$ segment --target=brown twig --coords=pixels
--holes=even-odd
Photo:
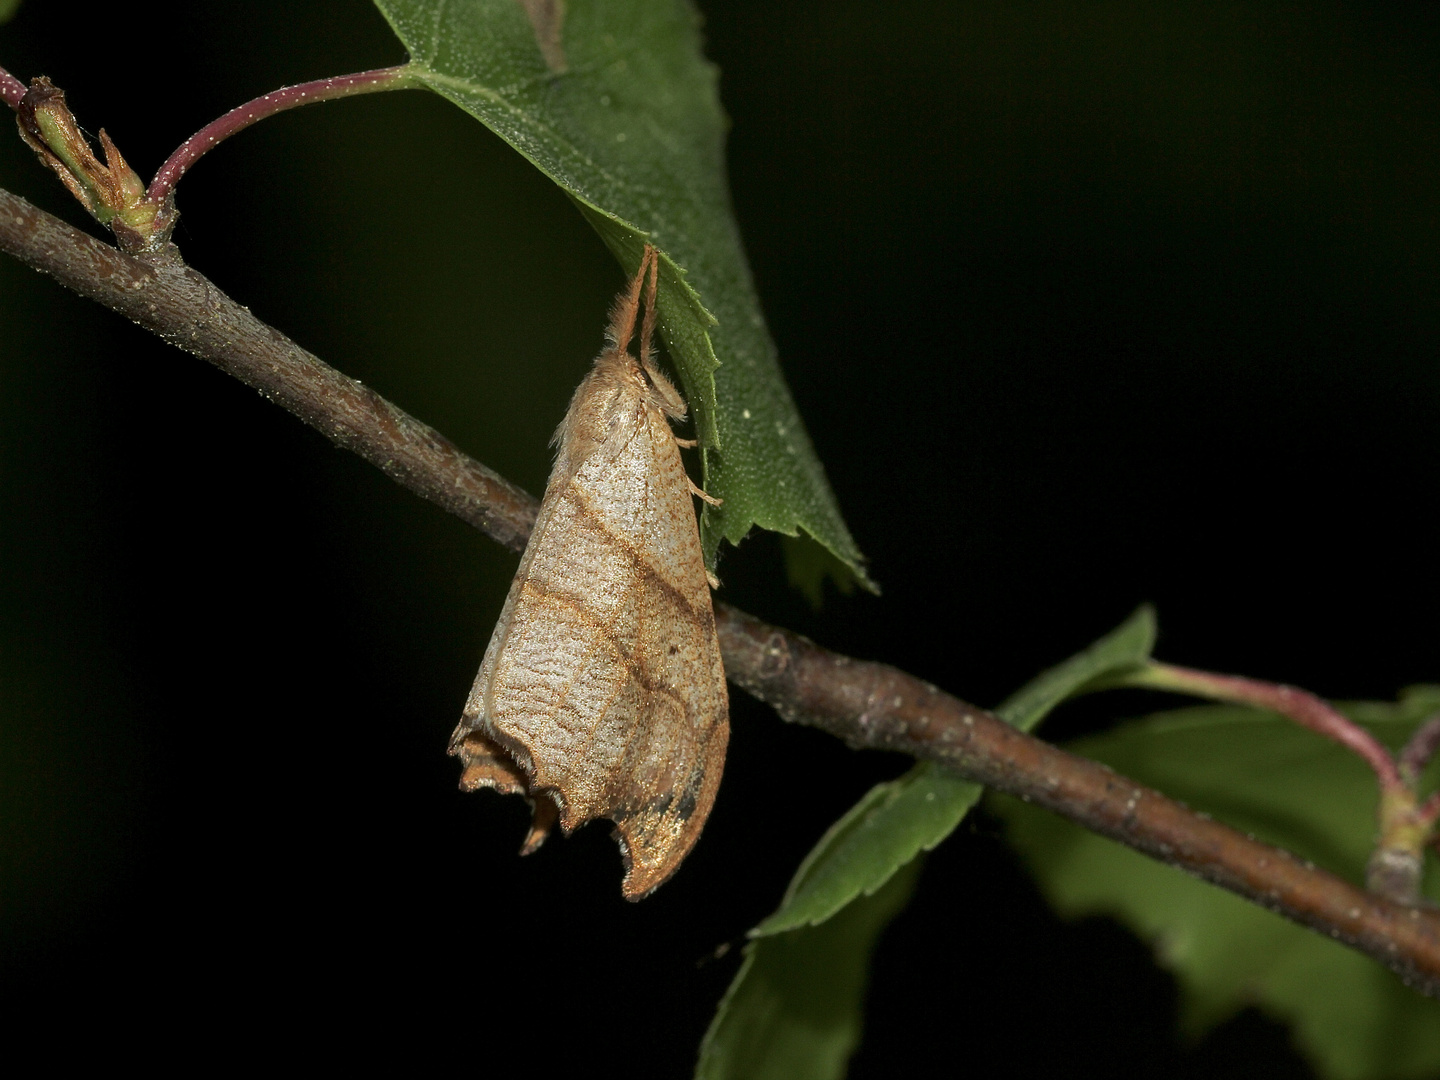
[[[534,498],[459,450],[450,441],[359,382],[335,370],[263,322],[182,261],[173,247],[155,256],[132,257],[68,225],[8,192],[0,192],[0,247],[86,297],[116,311],[182,349],[208,361],[247,384],[341,446],[354,451],[402,484],[517,551],[522,550],[536,514]]]
[[[718,608],[722,650],[730,679],[774,707],[784,719],[822,728],[857,748],[887,749],[939,762],[968,779],[1041,805],[1083,826],[1237,894],[1381,960],[1426,994],[1440,997],[1440,916],[1374,896],[1331,874],[1200,814],[1095,762],[1071,754],[1013,728],[999,718],[888,665],[857,660],[827,651],[802,637],[722,605]]]
[[[1023,734],[994,717],[891,667],[845,658],[721,604],[716,609],[727,675],[787,718],[820,728],[856,747],[894,750],[943,763],[969,779],[1033,801],[1083,826],[1213,882],[1374,957],[1428,995],[1440,998],[1440,915],[1385,900],[1185,808],[1102,767]],[[358,382],[341,375],[253,316],[180,260],[174,250],[138,259],[124,254],[0,190],[0,248],[246,382],[336,442],[362,455],[397,481],[514,549],[522,547],[535,513],[536,501]]]

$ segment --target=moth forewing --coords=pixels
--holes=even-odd
[[[543,838],[542,815],[552,798],[565,832],[599,816],[614,820],[627,867],[622,891],[634,900],[668,878],[698,838],[718,788],[728,736],[727,695],[689,481],[668,419],[685,415],[684,400],[653,366],[649,345],[654,316],[655,252],[648,245],[639,273],[612,313],[608,347],[578,389],[557,432],[558,455],[535,526],[452,743],[470,784],[508,790],[509,777],[522,774],[537,812],[530,847]],[[627,351],[647,269],[650,283],[638,360]],[[514,760],[512,775],[484,756],[493,746]]]

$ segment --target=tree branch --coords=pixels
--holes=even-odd
[[[1440,917],[1428,910],[1401,905],[1367,892],[1280,849],[1249,837],[1092,761],[1071,754],[1024,733],[989,713],[888,665],[857,660],[825,650],[800,636],[728,607],[720,621],[722,650],[729,678],[774,707],[784,719],[821,728],[856,748],[887,749],[939,762],[965,778],[1044,807],[1084,827],[1244,897],[1268,909],[1350,945],[1389,966],[1420,991],[1440,998]]]
[[[1070,820],[1222,887],[1368,954],[1431,997],[1440,997],[1440,915],[1387,901],[1118,776],[1108,769],[1026,735],[993,716],[890,666],[846,658],[720,603],[716,609],[727,676],[790,720],[821,728],[857,748],[892,750],[939,762],[966,778],[1037,803]],[[443,507],[513,550],[522,549],[536,513],[537,501],[368,388],[334,370],[237,304],[181,260],[174,248],[155,256],[130,257],[0,190],[0,248],[250,385],[341,446],[355,451],[407,488]]]
[[[207,361],[244,382],[344,448],[354,451],[401,484],[469,523],[512,550],[522,551],[535,518],[535,498],[462,452],[438,432],[399,409],[359,381],[348,378],[260,320],[183,262],[174,246],[154,256],[132,257],[70,226],[8,192],[0,191],[0,247],[75,291],[123,315],[172,344]]]

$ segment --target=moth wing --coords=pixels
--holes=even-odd
[[[451,752],[462,759],[463,769],[459,787],[463,792],[490,788],[502,794],[517,794],[525,797],[532,807],[532,824],[521,847],[520,855],[531,854],[541,846],[558,819],[559,811],[553,800],[543,793],[532,795],[528,777],[515,761],[513,755],[489,737],[482,728],[466,731],[457,730]]]
[[[697,840],[715,798],[728,739],[728,702],[709,590],[686,473],[667,422],[660,411],[637,402],[618,419],[630,428],[582,464],[566,482],[551,486],[460,726],[480,727],[513,755],[529,775],[532,792],[553,792],[565,831],[602,816],[615,822],[628,867],[622,891],[630,898],[642,897],[669,877]]]

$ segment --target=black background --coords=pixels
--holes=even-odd
[[[1163,659],[1297,683],[1331,697],[1382,697],[1440,673],[1434,512],[1440,384],[1440,13],[1430,4],[870,2],[704,3],[708,54],[721,65],[735,206],[785,370],[847,518],[886,594],[832,599],[818,614],[786,587],[775,538],[757,536],[723,557],[723,597],[840,650],[892,662],[984,705],[1109,629],[1142,600],[1158,605]],[[639,906],[620,900],[618,854],[603,825],[516,860],[525,814],[520,802],[459,794],[445,748],[516,560],[217,372],[6,259],[0,267],[0,955],[13,1053],[32,1014],[77,1024],[63,1049],[200,1060],[402,1058],[406,1064],[682,1077],[738,956],[713,957],[773,908],[797,862],[832,819],[903,762],[790,728],[737,691],[727,778],[703,841],[675,879]],[[268,121],[212,153],[181,185],[178,242],[190,261],[262,317],[535,492],[544,485],[548,436],[593,352],[620,272],[563,196],[476,123],[436,97],[405,92],[301,110]],[[857,1078],[933,1072],[999,1076],[1309,1076],[1280,1027],[1250,1011],[1192,1047],[1175,1036],[1175,986],[1117,926],[1056,922],[982,814],[931,858],[919,896],[881,946]],[[92,131],[103,125],[147,176],[184,137],[231,106],[286,83],[400,62],[404,54],[374,9],[363,2],[150,4],[114,21],[82,22],[68,6],[30,0],[0,33],[0,62],[21,77],[50,74]],[[0,138],[0,183],[75,222],[84,217],[17,141]],[[1057,715],[1052,735],[1096,725],[1128,706],[1114,701]]]

